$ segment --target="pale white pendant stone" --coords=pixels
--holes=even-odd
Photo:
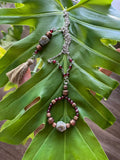
[[[66,123],[65,123],[62,121],[58,121],[56,125],[56,129],[61,132],[64,132],[67,128],[66,127]]]

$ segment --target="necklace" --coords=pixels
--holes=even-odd
[[[63,89],[60,97],[55,97],[50,103],[48,107],[47,112],[46,114],[48,119],[48,123],[58,130],[58,131],[63,132],[70,127],[75,125],[79,117],[79,111],[77,106],[75,102],[69,97],[68,96],[69,93],[68,88],[69,82],[70,70],[72,69],[73,61],[73,60],[70,55],[69,48],[69,47],[71,43],[71,38],[69,32],[69,24],[70,26],[69,15],[68,13],[65,9],[63,12],[64,21],[64,25],[61,29],[60,31],[62,32],[64,39],[64,43],[61,52],[55,56],[47,60],[50,65],[51,63],[58,66],[58,68],[61,72],[63,76]],[[21,80],[28,68],[33,62],[33,59],[35,59],[37,53],[38,54],[43,49],[45,45],[47,45],[52,37],[52,33],[57,30],[53,29],[51,29],[51,30],[41,37],[39,41],[39,45],[37,45],[35,52],[34,52],[32,57],[26,62],[18,66],[18,67],[7,73],[7,75],[10,81],[19,84]],[[61,121],[55,122],[54,119],[51,114],[51,111],[54,105],[57,105],[57,102],[60,101],[65,101],[65,100],[73,107],[75,111],[75,115],[74,116],[69,122],[65,122]],[[62,64],[56,59],[61,56],[65,56],[66,57],[64,61],[63,62],[64,67],[63,68]],[[68,64],[70,65],[67,65]]]
[[[69,81],[70,71],[72,68],[73,63],[73,59],[70,56],[69,47],[71,42],[71,38],[69,32],[69,26],[70,24],[68,12],[65,10],[64,9],[63,14],[65,24],[64,25],[61,29],[62,35],[63,33],[64,41],[63,47],[60,53],[57,55],[47,60],[50,65],[51,63],[57,65],[59,69],[62,73],[63,77],[63,88],[62,95],[59,97],[54,98],[50,103],[48,107],[47,113],[48,123],[52,125],[52,127],[56,128],[58,131],[63,132],[67,129],[71,127],[69,126],[74,126],[79,117],[79,111],[75,102],[70,98],[68,96],[69,93],[68,88]],[[54,119],[51,114],[51,110],[55,104],[57,104],[58,101],[60,101],[67,100],[67,102],[71,104],[71,105],[74,109],[75,110],[75,114],[73,118],[68,122],[67,123],[62,121],[55,122]],[[46,35],[42,36],[39,42],[39,46],[38,44],[37,48],[38,49],[34,52],[37,53],[42,50],[42,47],[47,44],[52,36],[52,34],[54,30],[51,30],[47,32]],[[66,55],[67,59],[67,60],[69,64],[68,68],[64,69],[63,67],[58,60],[55,60],[59,57],[63,55]]]

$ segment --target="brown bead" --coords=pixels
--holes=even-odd
[[[51,116],[48,120],[48,123],[51,124],[55,121],[54,120]]]
[[[47,117],[51,117],[51,113],[47,113]]]
[[[45,35],[43,35],[39,41],[39,43],[41,46],[45,46],[47,44],[49,44],[47,43],[51,40]]]
[[[78,118],[77,116],[76,116],[74,116],[74,120],[76,120],[77,122]]]
[[[51,104],[55,104],[56,102],[57,101],[53,99],[51,102],[53,103]]]
[[[65,91],[68,87],[67,85],[64,85],[64,86]]]
[[[73,118],[70,122],[71,125],[74,126],[75,126],[76,122]]]
[[[72,107],[76,107],[76,103],[74,103],[73,102]]]
[[[50,40],[52,36],[52,34],[49,30],[46,34],[46,35]]]
[[[66,96],[68,95],[68,90],[63,90],[63,95]]]
[[[56,123],[55,122],[51,125],[55,128],[56,127]]]
[[[42,50],[42,46],[41,45],[37,45],[37,47],[36,47],[38,51],[41,51]]]
[[[66,127],[69,128],[70,128],[70,123],[66,123]]]

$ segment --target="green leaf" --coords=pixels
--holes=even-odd
[[[9,82],[5,85],[4,90],[5,91],[9,91],[11,89],[19,87],[15,84],[10,82]]]
[[[0,47],[0,58],[1,58],[5,55],[6,51],[4,48]]]
[[[47,124],[46,128],[37,135],[32,142],[30,146],[26,152],[23,158],[23,160],[27,160],[50,159],[55,159],[55,158],[57,154],[57,160],[78,160],[98,160],[105,159],[107,160],[107,158],[103,151],[92,132],[86,124],[82,119],[80,119],[77,124],[76,127],[72,128],[65,133],[60,133],[54,129],[53,129],[48,125]],[[37,153],[36,151],[37,148]]]
[[[0,39],[0,45],[7,50],[9,47],[10,49],[10,45],[11,46],[17,41],[21,39],[21,36],[23,31],[23,27],[21,26],[16,25],[15,27],[15,25],[8,28],[8,33],[6,33],[3,31],[1,31],[3,35],[3,37],[4,38]]]
[[[34,31],[27,37],[14,43],[12,47],[8,50],[6,54],[0,61],[0,87],[4,86],[8,80],[5,74],[9,71],[25,61],[32,56],[32,54],[36,47],[41,36],[45,34],[49,30],[54,27],[59,28],[63,27],[64,23],[63,12],[65,6],[69,12],[70,22],[70,26],[69,28],[72,40],[70,47],[70,53],[73,60],[73,67],[70,73],[69,93],[69,97],[75,101],[79,109],[80,117],[75,127],[69,129],[63,133],[59,133],[46,123],[46,111],[52,99],[61,96],[63,87],[63,78],[61,73],[55,65],[47,62],[48,59],[58,54],[61,50],[64,42],[62,34],[58,32],[54,35],[50,42],[39,55],[43,62],[42,68],[29,80],[5,99],[0,102],[0,120],[6,119],[11,120],[15,118],[22,110],[36,98],[40,96],[40,101],[28,110],[14,122],[3,129],[0,135],[0,140],[7,143],[13,144],[17,144],[21,143],[32,133],[42,124],[46,124],[46,127],[34,139],[24,158],[25,160],[29,159],[36,160],[40,158],[48,160],[56,160],[56,154],[58,158],[64,160],[74,159],[87,160],[108,160],[92,132],[83,120],[86,117],[90,119],[102,128],[104,129],[114,124],[115,118],[109,110],[95,97],[89,92],[92,90],[102,97],[108,98],[112,91],[118,84],[116,81],[105,75],[98,70],[98,67],[102,67],[117,73],[120,74],[120,54],[102,44],[101,39],[110,39],[120,41],[120,15],[110,7],[111,1],[96,0],[84,0],[72,7],[71,1],[47,0],[7,0],[8,2],[19,3],[24,3],[24,6],[12,9],[0,9],[0,24],[6,24],[27,25],[33,27]],[[66,101],[62,101],[57,103],[55,108],[52,110],[52,114],[55,118],[56,122],[60,120],[68,121],[73,117],[74,113],[73,109]],[[3,3],[6,0],[2,0]]]

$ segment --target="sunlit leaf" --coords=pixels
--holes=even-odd
[[[112,0],[83,0],[75,6],[72,5],[71,0],[64,1],[56,0],[6,0],[14,3],[22,3],[25,5],[18,8],[6,9],[0,9],[0,24],[6,24],[27,25],[33,27],[34,31],[27,37],[17,42],[9,49],[4,57],[0,61],[0,86],[3,86],[9,81],[5,74],[9,71],[25,61],[31,57],[39,41],[40,37],[52,28],[60,28],[64,25],[63,10],[66,6],[67,11],[69,11],[70,22],[70,26],[69,28],[72,40],[70,47],[70,53],[73,60],[73,67],[70,73],[69,96],[76,102],[79,109],[80,115],[79,121],[78,121],[76,126],[71,128],[62,134],[58,132],[50,126],[48,124],[46,120],[46,113],[48,106],[52,99],[61,96],[63,87],[63,78],[61,72],[56,65],[47,63],[48,59],[58,54],[61,50],[64,42],[62,34],[58,32],[54,35],[50,42],[39,54],[39,56],[43,62],[42,68],[29,80],[4,100],[0,102],[0,120],[6,119],[11,120],[15,118],[22,110],[36,98],[40,96],[40,101],[28,110],[14,122],[5,128],[0,134],[0,140],[7,143],[14,144],[21,144],[25,138],[35,131],[41,124],[45,124],[45,128],[35,137],[23,159],[26,160],[36,160],[40,159],[51,160],[55,160],[57,154],[57,160],[68,160],[72,159],[85,160],[107,160],[106,156],[92,132],[84,121],[85,117],[89,118],[99,126],[104,129],[114,124],[115,118],[112,114],[96,97],[91,94],[91,90],[97,93],[98,95],[107,99],[111,93],[113,89],[117,87],[118,83],[114,80],[100,72],[97,67],[102,67],[112,71],[120,75],[120,54],[102,44],[101,39],[112,39],[120,41],[120,14],[110,7]],[[56,107],[52,110],[52,114],[55,118],[55,121],[64,120],[69,121],[73,116],[73,111],[72,107],[68,105],[66,101],[62,101],[56,104]],[[4,2],[5,0],[0,0]]]

